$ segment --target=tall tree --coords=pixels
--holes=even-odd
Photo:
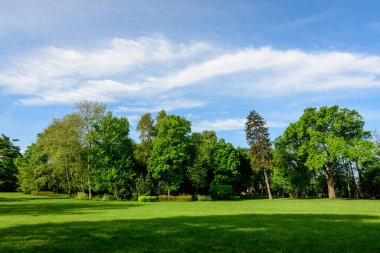
[[[191,136],[191,164],[188,169],[187,176],[193,187],[195,192],[193,193],[198,194],[198,190],[203,190],[209,182],[208,181],[208,174],[212,173],[213,163],[213,154],[215,150],[217,142],[217,138],[215,132],[211,131],[205,131],[202,133],[193,133]]]
[[[20,171],[19,177],[23,191],[28,192],[32,190],[45,190],[62,191],[66,193],[72,194],[80,190],[84,191],[85,183],[83,176],[83,150],[80,141],[81,129],[81,121],[78,114],[69,114],[60,119],[54,119],[52,123],[46,128],[42,134],[39,134],[36,144],[29,147],[25,153],[24,158],[19,161]]]
[[[100,121],[89,134],[90,140],[92,144],[93,156],[97,159],[93,161],[93,181],[95,190],[101,192],[106,192],[111,194],[118,199],[124,199],[130,196],[130,191],[135,174],[133,170],[133,150],[132,141],[129,137],[129,123],[127,119],[123,117],[119,118],[113,116],[112,112],[108,112]]]
[[[245,126],[246,139],[249,146],[249,153],[251,160],[251,165],[253,170],[264,173],[265,181],[269,199],[272,199],[272,196],[269,179],[268,172],[271,166],[272,160],[271,142],[270,141],[268,129],[266,126],[266,121],[254,110],[249,113]]]
[[[224,139],[220,139],[216,145],[215,151],[213,153],[213,180],[210,187],[210,192],[213,197],[219,199],[223,199],[230,196],[234,194],[233,189],[233,184],[238,181],[240,175],[239,170],[240,162],[239,155],[231,143],[226,143]]]
[[[152,154],[149,160],[148,169],[154,179],[160,180],[161,185],[166,191],[169,196],[172,191],[178,190],[184,179],[185,172],[189,163],[189,152],[190,138],[189,134],[191,130],[190,122],[182,117],[174,115],[168,115],[158,121],[156,126],[157,128],[157,136],[154,140]]]
[[[2,134],[0,137],[0,191],[14,191],[17,186],[17,168],[15,164],[16,158],[20,156],[20,149],[18,146],[14,145],[10,138]]]
[[[84,100],[75,104],[78,112],[81,117],[82,121],[83,130],[81,140],[83,148],[84,146],[86,157],[86,165],[87,171],[86,175],[87,179],[87,187],[90,199],[92,196],[92,175],[93,163],[95,158],[92,157],[93,151],[93,143],[89,137],[89,133],[93,130],[95,125],[99,125],[99,124],[105,113],[106,106],[102,103]]]
[[[150,156],[153,148],[153,141],[156,134],[154,123],[154,121],[150,113],[146,113],[141,116],[137,124],[136,130],[140,132],[139,139],[140,137],[140,143],[136,145],[134,152],[135,157],[140,173],[145,174],[147,170],[148,162]]]
[[[337,105],[332,107],[310,108],[305,109],[304,113],[297,122],[292,124],[286,129],[282,138],[287,152],[294,155],[297,159],[302,157],[305,161],[304,164],[311,170],[317,172],[322,170],[326,178],[329,199],[336,198],[335,184],[334,175],[336,171],[342,169],[341,162],[343,158],[352,162],[360,160],[361,157],[365,156],[365,146],[369,145],[370,132],[364,130],[364,123],[363,118],[357,111],[344,108],[340,109]]]

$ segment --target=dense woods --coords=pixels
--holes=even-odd
[[[36,141],[21,154],[17,142],[4,135],[0,136],[0,191],[20,191],[26,193],[41,191],[50,191],[67,194],[118,199],[136,199],[140,196],[189,194],[210,196],[215,199],[227,199],[233,196],[262,196],[309,197],[380,198],[380,152],[379,135],[365,131],[363,117],[356,111],[336,106],[306,109],[298,121],[289,125],[283,134],[271,142],[265,120],[254,110],[248,114],[245,129],[248,148],[235,147],[217,136],[212,129],[201,133],[191,132],[191,122],[179,115],[170,115],[163,111],[154,116],[148,112],[141,116],[136,129],[139,133],[139,143],[135,143],[129,136],[131,129],[127,118],[114,116],[112,111],[106,111],[106,105],[96,102],[82,101],[76,105],[76,111],[52,122],[42,133],[38,134]]]

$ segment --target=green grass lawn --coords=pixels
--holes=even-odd
[[[306,200],[288,199],[229,201],[141,203],[130,201],[96,201],[39,197],[14,193],[0,193],[0,252],[380,252],[380,200],[340,200],[314,199]]]

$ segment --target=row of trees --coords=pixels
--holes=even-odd
[[[137,125],[140,140],[137,144],[129,138],[130,125],[126,118],[114,116],[102,103],[84,101],[76,104],[76,111],[52,122],[37,138],[36,142],[27,148],[21,157],[19,148],[4,134],[0,140],[0,189],[9,191],[17,188],[23,192],[42,191],[51,191],[72,194],[84,192],[91,198],[93,194],[100,195],[107,194],[119,199],[135,198],[140,195],[171,194],[181,193],[210,195],[220,199],[233,195],[250,193],[272,197],[272,190],[275,195],[308,197],[309,196],[350,197],[380,197],[380,141],[371,142],[371,134],[364,130],[364,120],[357,111],[337,107],[307,108],[300,119],[285,130],[284,134],[271,143],[265,120],[255,110],[249,113],[245,128],[246,137],[249,149],[237,148],[222,139],[218,139],[214,131],[206,131],[199,133],[191,133],[191,122],[177,115],[167,115],[165,111],[159,112],[154,119],[150,113],[142,114]]]
[[[252,171],[249,164],[249,159],[245,150],[241,148],[235,149],[233,145],[217,138],[215,132],[191,133],[191,123],[184,118],[176,115],[167,115],[165,111],[161,111],[154,120],[150,113],[142,115],[136,128],[140,133],[140,143],[136,144],[129,137],[130,126],[128,120],[122,117],[116,117],[110,112],[106,112],[104,104],[84,101],[76,105],[77,111],[60,119],[55,119],[38,137],[36,142],[27,148],[23,156],[18,158],[16,163],[18,168],[19,189],[24,192],[41,191],[52,191],[73,194],[86,191],[91,199],[93,193],[100,195],[108,194],[119,199],[133,198],[142,195],[183,193],[196,194],[209,194],[216,198],[223,198],[239,193],[247,188],[251,183]]]

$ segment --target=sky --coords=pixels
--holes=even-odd
[[[135,130],[139,116],[150,111],[154,116],[162,108],[169,113],[183,116],[192,122],[192,131],[215,130],[218,136],[237,146],[247,146],[244,131],[245,118],[251,110],[257,111],[267,122],[272,140],[281,134],[289,124],[298,120],[305,108],[336,105],[357,110],[365,119],[365,128],[372,131],[380,127],[380,1],[372,0],[322,1],[218,0],[135,0],[71,0],[61,1],[39,0],[0,0],[0,133],[19,139],[17,143],[23,150],[35,141],[38,133],[42,132],[54,119],[75,111],[74,103],[85,100],[102,102],[119,117],[127,117],[131,125],[131,137],[138,142],[138,134]]]

